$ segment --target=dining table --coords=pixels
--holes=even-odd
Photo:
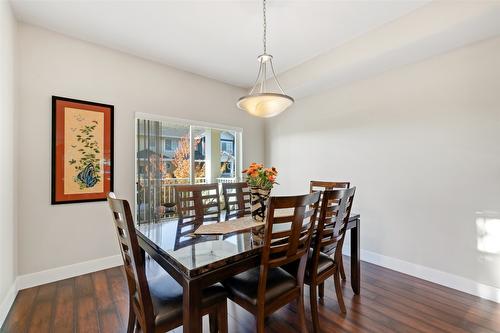
[[[263,244],[262,237],[258,237],[257,227],[232,231],[228,234],[211,234],[197,235],[185,232],[183,223],[177,219],[170,219],[159,222],[145,223],[136,226],[137,235],[143,258],[148,254],[156,262],[183,287],[183,333],[197,333],[202,331],[202,321],[199,304],[201,304],[201,293],[204,288],[252,268],[260,265],[261,255]],[[350,233],[350,252],[351,286],[355,294],[360,294],[360,214],[351,214],[347,227]],[[243,217],[228,222],[244,224],[251,217]]]

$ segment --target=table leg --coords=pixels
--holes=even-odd
[[[139,247],[140,251],[140,255],[143,262],[145,264],[146,257],[146,253],[144,249],[141,247]]]
[[[202,333],[202,321],[200,309],[201,303],[201,291],[198,284],[191,281],[185,280],[183,284],[183,333]]]
[[[360,277],[361,273],[360,268],[360,223],[359,218],[356,222],[356,226],[351,229],[350,232],[351,242],[350,246],[351,256],[351,285],[353,290],[355,294],[360,294]]]

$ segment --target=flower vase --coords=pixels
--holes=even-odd
[[[251,187],[250,191],[251,199],[251,211],[252,219],[259,221],[264,221],[266,213],[266,209],[267,203],[270,195],[271,189],[263,189],[256,187]]]

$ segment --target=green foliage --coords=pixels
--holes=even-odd
[[[78,172],[82,171],[87,165],[91,164],[94,169],[94,176],[98,182],[101,181],[100,168],[100,159],[96,157],[100,152],[98,143],[93,133],[97,126],[97,122],[93,121],[94,125],[85,125],[79,129],[79,134],[76,135],[77,140],[83,148],[77,149],[81,156],[78,161],[74,159],[70,160],[69,164],[74,166],[75,170]],[[87,187],[86,183],[82,183],[76,176],[75,181],[79,183],[81,190]]]

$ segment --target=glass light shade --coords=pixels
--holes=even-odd
[[[257,93],[259,94],[248,95],[240,98],[237,103],[237,107],[241,109],[246,111],[255,116],[266,118],[272,117],[278,115],[294,103],[294,99],[287,95],[276,93]]]

